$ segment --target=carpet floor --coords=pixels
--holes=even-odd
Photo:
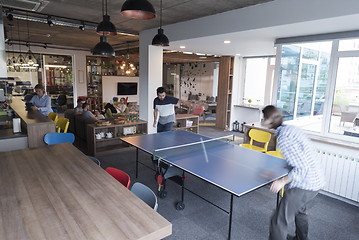
[[[228,214],[191,193],[185,190],[185,209],[181,211],[175,210],[175,204],[181,199],[181,187],[172,181],[167,181],[167,198],[158,200],[158,212],[172,223],[173,234],[165,239],[172,240],[186,240],[191,239],[206,240],[227,239],[229,222]],[[320,194],[316,197],[314,205],[309,213],[310,225],[310,239],[319,240],[359,240],[359,211],[358,207],[324,195]],[[234,205],[232,227],[232,239],[259,240],[268,239],[269,221],[271,215],[275,208],[276,202],[276,195],[270,192],[268,186],[262,188],[247,194],[239,198],[234,197]],[[110,166],[123,170],[130,175],[132,184],[137,181],[149,186],[155,193],[157,190],[157,184],[154,177],[150,155],[139,151],[139,160],[144,164],[139,164],[139,177],[135,179],[135,147],[125,147],[119,150],[101,153],[97,158],[101,161],[101,166],[105,168]],[[230,200],[230,194],[191,175],[187,175],[186,187],[225,209],[229,210]],[[200,133],[211,137],[218,137],[227,135],[234,132],[225,132],[203,127]],[[236,133],[237,138],[242,134]]]

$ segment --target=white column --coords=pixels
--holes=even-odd
[[[152,36],[147,34],[147,37],[140,37],[140,67],[139,94],[139,101],[140,119],[148,121],[148,133],[156,133],[157,129],[153,127],[153,101],[156,96],[156,89],[162,85],[163,59],[163,47],[152,46],[149,42],[155,34]]]
[[[2,15],[2,11],[0,14],[0,77],[2,77],[6,78],[7,76],[6,58],[5,42],[4,33],[4,29]]]

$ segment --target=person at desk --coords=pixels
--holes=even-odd
[[[35,87],[35,91],[36,95],[34,95],[30,101],[31,105],[32,104],[34,105],[30,108],[35,111],[37,110],[40,111],[43,115],[47,116],[50,112],[53,112],[51,106],[51,98],[47,95],[45,94],[45,90],[43,85],[39,84],[38,83]]]
[[[184,101],[180,99],[176,98],[172,96],[166,96],[166,92],[164,87],[160,87],[158,88],[157,89],[157,96],[154,100],[154,120],[153,127],[157,127],[157,132],[171,131],[175,122],[175,111],[174,106],[179,102],[183,103]],[[157,124],[157,120],[158,118],[158,122]]]
[[[272,217],[270,223],[270,231],[269,240],[276,240],[299,239],[304,240],[308,239],[308,219],[307,212],[319,191],[324,185],[324,177],[318,160],[313,149],[312,144],[305,134],[299,129],[293,126],[283,125],[283,117],[281,111],[271,104],[262,110],[264,119],[263,125],[269,128],[275,129],[279,148],[285,159],[288,164],[292,169],[287,176],[273,182],[270,188],[271,191],[277,193],[286,185],[286,190],[284,196]],[[289,229],[295,229],[295,236],[290,236]]]

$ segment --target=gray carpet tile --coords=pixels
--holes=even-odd
[[[208,240],[227,239],[228,229],[228,215],[190,192],[185,191],[185,202],[186,208],[182,211],[177,211],[174,206],[181,198],[181,187],[175,183],[169,180],[167,183],[167,197],[164,199],[158,199],[158,212],[172,223],[173,227],[173,234],[165,239],[186,240],[191,239]],[[324,195],[320,194],[316,197],[312,208],[309,213],[310,225],[310,239],[319,240],[337,239],[344,240],[355,240],[359,239],[359,209],[358,207]],[[268,185],[253,192],[247,194],[239,198],[234,197],[234,210],[232,226],[232,239],[263,240],[268,238],[269,220],[275,208],[276,202],[276,195],[270,192]],[[101,154],[97,157],[101,160],[101,165],[104,169],[109,166],[121,169],[130,175],[132,184],[137,181],[146,184],[155,192],[157,191],[157,184],[154,177],[155,174],[153,170],[139,163],[139,176],[137,180],[135,177],[135,148],[131,147],[127,147],[119,150]],[[222,190],[199,179],[193,176],[187,174],[186,187],[207,198],[224,208],[229,210],[230,195]],[[149,155],[140,151],[139,156],[140,161],[150,167],[152,166],[151,159]],[[214,137],[226,135],[229,133],[211,129],[209,136]]]

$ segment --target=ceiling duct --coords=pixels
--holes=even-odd
[[[0,4],[1,6],[5,6],[11,8],[15,8],[24,10],[41,12],[46,6],[49,2],[48,0],[0,0]]]

